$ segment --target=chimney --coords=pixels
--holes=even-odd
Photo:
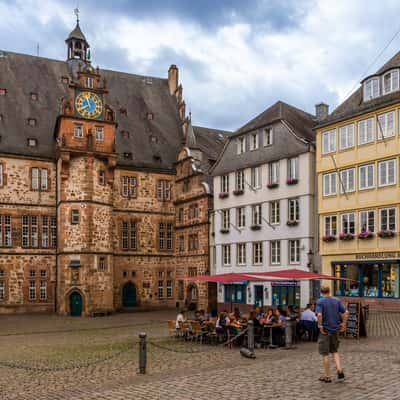
[[[326,104],[322,102],[320,103],[315,105],[316,115],[317,121],[321,121],[328,117],[329,113],[329,105]]]
[[[178,87],[178,69],[176,65],[172,64],[169,68],[168,73],[168,81],[169,91],[170,95],[174,95]]]

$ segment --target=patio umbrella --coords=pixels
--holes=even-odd
[[[249,273],[249,275],[259,278],[264,277],[279,281],[291,281],[314,280],[336,280],[355,281],[348,278],[342,278],[326,274],[321,274],[302,270],[294,268],[292,269],[287,269],[270,272],[263,272]]]

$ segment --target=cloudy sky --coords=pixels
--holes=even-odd
[[[185,99],[195,124],[224,129],[236,129],[278,100],[282,100],[313,113],[315,103],[322,101],[327,102],[332,109],[338,105],[366,72],[369,65],[400,27],[398,0],[198,0],[79,0],[81,26],[92,48],[92,60],[103,68],[148,75],[165,77],[170,64],[178,64]],[[64,40],[75,24],[73,10],[77,5],[77,0],[0,0],[0,49],[35,54],[39,42],[41,56],[64,59],[66,55]],[[369,71],[372,72],[400,49],[400,34]]]

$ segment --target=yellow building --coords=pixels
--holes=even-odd
[[[400,310],[399,272],[400,264],[400,173],[400,87],[399,83],[400,63],[400,51],[373,75],[369,76],[362,81],[360,88],[317,126],[317,149],[316,156],[318,180],[318,201],[320,253],[322,257],[322,272],[356,280],[356,282],[340,282],[333,285],[334,294],[347,300],[357,298],[374,308]]]

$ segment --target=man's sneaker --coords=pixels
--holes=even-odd
[[[343,381],[345,378],[344,372],[342,371],[341,371],[337,373],[337,378],[339,381]]]

